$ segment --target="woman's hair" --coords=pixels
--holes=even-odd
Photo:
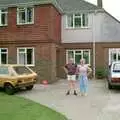
[[[80,64],[81,62],[85,63],[85,59],[83,58],[81,59],[80,60]]]

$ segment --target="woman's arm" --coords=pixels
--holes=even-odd
[[[87,72],[88,70],[87,74],[89,77],[92,72],[92,70],[89,66],[88,68]]]

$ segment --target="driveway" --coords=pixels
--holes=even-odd
[[[58,111],[65,115],[70,119],[68,120],[120,120],[120,90],[111,90],[111,91],[107,89],[106,84],[104,80],[93,80],[89,81],[89,93],[87,97],[79,96],[81,95],[76,96],[72,95],[66,96],[65,94],[67,86],[67,81],[65,80],[60,80],[60,81],[51,85],[49,85],[45,88],[43,85],[37,84],[32,91],[25,91],[18,93],[18,95],[32,100],[36,102],[40,103]],[[77,83],[77,87],[79,87],[79,83]]]

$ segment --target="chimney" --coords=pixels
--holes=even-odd
[[[102,8],[103,6],[102,0],[97,0],[97,3],[98,7]]]

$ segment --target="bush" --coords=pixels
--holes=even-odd
[[[97,68],[96,71],[96,78],[101,79],[105,78],[107,76],[107,72],[105,68]]]

